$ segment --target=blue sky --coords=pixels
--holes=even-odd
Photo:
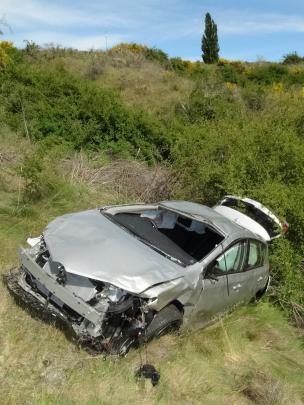
[[[32,40],[40,44],[51,43],[83,49],[104,49],[120,42],[136,42],[163,49],[171,56],[180,56],[185,59],[196,60],[200,59],[200,43],[203,30],[203,16],[208,10],[217,23],[222,57],[229,59],[239,59],[252,61],[262,58],[269,60],[280,60],[283,54],[294,51],[304,56],[304,0],[153,0],[85,0],[0,0],[0,14],[11,26],[12,32],[4,28],[4,37],[13,40],[17,46],[23,46],[23,40]]]

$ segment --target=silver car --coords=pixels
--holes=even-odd
[[[125,354],[132,347],[180,327],[202,327],[237,304],[261,297],[267,289],[269,282],[268,241],[279,236],[286,228],[273,213],[256,201],[227,195],[217,206],[212,208],[192,202],[178,201],[168,201],[150,205],[144,204],[113,206],[65,215],[54,220],[48,225],[40,237],[28,239],[29,248],[20,248],[21,267],[7,276],[7,283],[10,290],[30,308],[35,307],[50,318],[64,321],[79,341],[94,350]]]

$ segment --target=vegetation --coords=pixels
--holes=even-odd
[[[133,370],[140,362],[136,351],[118,362],[91,357],[68,341],[62,332],[28,315],[15,304],[1,282],[0,329],[0,397],[4,403],[68,403],[108,403],[111,394],[111,402],[157,403],[186,402],[257,404],[304,403],[304,357],[300,340],[303,336],[304,278],[303,268],[304,246],[304,70],[303,64],[247,63],[220,59],[217,66],[172,58],[158,50],[135,44],[123,44],[105,52],[79,52],[71,49],[41,48],[28,42],[24,50],[6,47],[7,61],[0,69],[0,269],[2,275],[18,263],[17,250],[29,235],[36,236],[52,218],[67,212],[114,203],[182,198],[213,205],[225,193],[246,195],[261,201],[289,222],[290,230],[285,238],[271,245],[272,287],[267,299],[259,305],[244,307],[207,330],[168,337],[148,345],[148,359],[161,370],[161,384],[154,390],[133,380]]]
[[[286,54],[283,58],[283,64],[298,64],[303,62],[303,58],[299,56],[297,52],[291,52],[293,53]]]
[[[203,53],[202,58],[205,63],[210,64],[217,63],[219,59],[219,47],[217,30],[217,26],[209,13],[206,13],[205,20],[205,31],[202,40],[202,51]]]
[[[10,51],[12,50],[13,46],[11,42],[7,41],[0,41],[0,69],[4,69],[9,62],[10,60]]]

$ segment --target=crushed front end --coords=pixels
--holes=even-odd
[[[43,237],[34,240],[30,248],[20,250],[21,267],[16,271],[10,273],[6,279],[8,287],[15,297],[29,307],[54,320],[59,320],[69,327],[80,344],[96,352],[106,351],[112,353],[124,355],[133,346],[137,345],[142,332],[154,316],[146,305],[147,301],[138,296],[129,293],[113,285],[67,272],[63,264],[52,260]]]

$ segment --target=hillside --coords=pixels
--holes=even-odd
[[[209,403],[266,404],[289,403],[300,404],[304,402],[304,357],[303,353],[304,297],[304,273],[301,265],[304,255],[304,66],[267,63],[248,63],[221,61],[218,67],[169,58],[159,50],[124,44],[105,52],[82,52],[58,48],[40,49],[29,43],[24,51],[6,47],[5,59],[0,60],[0,269],[1,275],[17,264],[17,249],[29,235],[37,235],[51,219],[63,213],[108,204],[135,201],[156,201],[167,198],[183,198],[213,205],[224,193],[246,195],[262,201],[290,223],[290,230],[286,238],[276,241],[271,249],[273,283],[269,296],[261,304],[241,308],[217,324],[203,331],[162,338],[148,346],[148,358],[161,370],[161,385],[154,390],[134,382],[133,372],[140,356],[135,350],[126,358],[115,362],[91,356],[75,347],[62,332],[34,318],[18,307],[1,284],[0,327],[0,397],[7,403],[117,403],[123,401],[138,403]]]

